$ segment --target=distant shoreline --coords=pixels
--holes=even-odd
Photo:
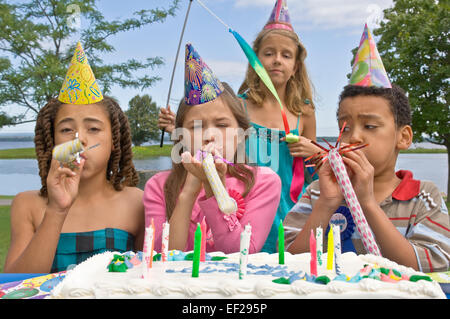
[[[171,154],[172,145],[165,145],[161,149],[159,145],[151,145],[149,146],[145,146],[133,147],[133,154],[135,159],[144,159],[162,156],[170,156]],[[36,157],[34,148],[18,148],[16,149],[8,149],[0,150],[0,159],[35,159]],[[399,153],[418,154],[438,154],[447,153],[447,149],[439,149],[417,148],[402,151]]]

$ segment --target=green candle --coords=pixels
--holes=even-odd
[[[199,268],[200,262],[201,248],[202,234],[201,227],[200,223],[197,223],[197,228],[195,232],[194,243],[193,268],[192,266],[192,277],[199,277]]]
[[[285,246],[284,237],[284,228],[282,222],[281,220],[278,229],[278,242],[279,260],[279,264],[284,264],[284,250]]]

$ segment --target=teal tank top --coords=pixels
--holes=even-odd
[[[261,251],[271,253],[277,252],[278,228],[281,221],[283,221],[289,211],[296,204],[292,200],[290,194],[291,182],[293,178],[293,158],[285,141],[280,141],[281,138],[286,136],[285,131],[275,130],[250,122],[253,128],[252,132],[248,136],[246,143],[246,151],[250,164],[261,166],[268,166],[279,175],[282,185],[280,197],[280,202],[267,239]],[[305,175],[303,187],[297,199],[301,197],[306,188],[312,181],[310,171],[305,169]],[[299,127],[300,115],[297,121],[297,125],[295,129],[290,131],[295,135],[299,135]],[[248,114],[245,95],[239,95],[244,101],[245,110]],[[278,152],[278,161],[275,153]]]
[[[106,228],[99,230],[91,231],[87,232],[61,233],[51,270],[52,273],[66,270],[68,266],[81,263],[90,257],[106,251],[111,251],[126,252],[134,249],[134,236],[124,230],[112,228]]]

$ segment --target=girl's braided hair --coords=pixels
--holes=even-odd
[[[113,149],[110,156],[106,172],[106,177],[117,191],[122,190],[124,186],[136,186],[139,179],[132,160],[132,147],[130,127],[126,116],[123,112],[116,100],[110,97],[104,96],[103,100],[97,103],[103,106],[109,115],[111,124],[111,128]],[[36,155],[38,162],[39,172],[42,186],[40,190],[40,195],[44,197],[48,196],[46,181],[50,168],[52,157],[52,151],[54,147],[54,123],[59,107],[64,104],[54,97],[39,111],[36,122],[34,143]]]

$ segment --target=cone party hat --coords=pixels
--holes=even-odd
[[[385,88],[392,88],[391,83],[388,77],[374,40],[372,35],[366,24],[360,41],[359,48],[356,54],[349,83],[349,84],[361,86],[373,86]]]
[[[78,105],[83,104],[91,104],[103,100],[103,96],[98,86],[96,79],[88,62],[87,57],[82,47],[80,42],[78,42],[68,70],[59,94],[58,100],[67,104],[74,104]]]
[[[222,84],[203,60],[198,53],[190,43],[186,44],[185,57],[185,102],[189,105],[196,105],[206,103],[214,100],[223,92],[224,88]]]
[[[265,26],[264,29],[283,29],[293,31],[293,28],[290,21],[290,18],[287,5],[286,0],[277,0],[268,21]]]

